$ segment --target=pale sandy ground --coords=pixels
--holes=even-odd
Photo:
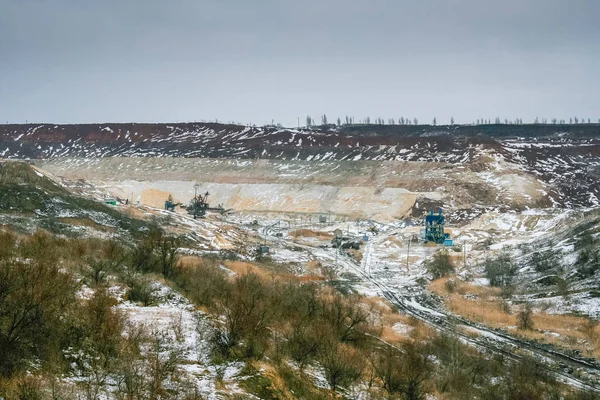
[[[162,158],[57,159],[36,161],[37,167],[54,175],[72,181],[85,180],[107,194],[140,202],[149,206],[161,208],[170,193],[179,202],[187,204],[194,194],[194,184],[199,184],[199,192],[210,192],[209,203],[240,211],[302,213],[317,213],[330,212],[354,218],[369,218],[386,221],[406,216],[418,198],[441,200],[452,206],[464,208],[474,205],[535,205],[547,195],[543,184],[513,165],[492,157],[485,160],[485,165],[454,164],[415,162],[340,161],[332,162],[214,159]]]

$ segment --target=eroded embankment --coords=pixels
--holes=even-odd
[[[330,212],[360,218],[371,218],[386,220],[406,216],[418,199],[430,199],[443,206],[461,208],[484,205],[490,206],[511,204],[516,206],[533,205],[544,200],[545,192],[540,182],[517,168],[507,164],[499,168],[490,161],[476,164],[458,164],[421,162],[367,161],[304,161],[160,158],[105,158],[83,159],[65,158],[35,161],[37,166],[65,180],[67,185],[77,188],[81,179],[90,182],[97,189],[124,199],[131,199],[155,207],[162,207],[169,194],[178,202],[187,203],[194,194],[194,183],[200,184],[198,191],[210,193],[209,203],[240,211],[317,213]],[[506,181],[520,184],[502,185]]]

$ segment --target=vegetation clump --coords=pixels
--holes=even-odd
[[[503,252],[495,258],[487,258],[484,263],[484,269],[486,277],[489,281],[491,286],[502,287],[510,287],[513,279],[518,269],[509,253]]]
[[[533,330],[534,326],[532,316],[533,314],[531,306],[529,303],[525,303],[522,310],[517,314],[517,327],[522,330]]]
[[[291,398],[324,399],[342,395],[352,397],[352,389],[359,387],[373,398],[422,399],[433,393],[448,398],[537,399],[556,398],[558,393],[570,400],[564,388],[542,369],[536,373],[531,363],[517,363],[478,352],[451,335],[440,336],[433,333],[393,343],[382,340],[382,326],[373,320],[374,312],[360,296],[350,293],[344,294],[319,281],[302,281],[288,277],[249,272],[232,275],[225,273],[223,264],[241,262],[216,256],[181,262],[178,257],[178,240],[162,232],[149,231],[147,236],[131,244],[94,239],[65,239],[43,233],[22,237],[0,232],[0,355],[0,397],[7,399],[87,398],[146,399],[200,399],[196,389],[180,377],[182,351],[171,346],[165,332],[155,332],[129,323],[117,306],[118,302],[111,294],[111,282],[128,288],[126,297],[143,305],[152,304],[154,283],[158,278],[174,286],[212,317],[212,357],[214,363],[244,362],[240,386],[260,398]],[[327,391],[314,384],[314,371],[319,371],[328,387]],[[83,284],[92,289],[91,295],[82,295]],[[61,380],[65,376],[77,376],[76,383]],[[440,254],[438,261],[450,262]]]
[[[455,267],[450,255],[446,250],[442,250],[435,253],[431,260],[426,261],[425,265],[427,269],[432,275],[434,279],[438,279],[453,274],[455,271]]]

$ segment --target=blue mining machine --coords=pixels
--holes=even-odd
[[[173,212],[175,211],[175,207],[179,206],[182,204],[180,203],[175,203],[172,196],[173,195],[169,195],[167,200],[165,202],[165,210]]]
[[[425,243],[432,242],[438,244],[448,244],[450,235],[444,231],[445,223],[445,217],[441,209],[435,215],[432,209],[425,219],[425,233],[424,237]]]

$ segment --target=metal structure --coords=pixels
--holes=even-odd
[[[189,214],[193,215],[194,219],[205,216],[208,209],[209,209],[209,205],[207,201],[208,200],[209,192],[206,192],[204,195],[200,194],[201,195],[195,194],[186,208]]]
[[[362,243],[362,238],[353,237],[347,236],[335,236],[331,242],[331,246],[334,248],[344,249],[348,249],[353,248],[351,249],[359,250]]]
[[[269,246],[265,245],[260,245],[257,250],[260,255],[269,254],[270,250]]]
[[[175,203],[172,197],[172,195],[169,195],[167,200],[165,202],[165,210],[172,211],[170,212],[174,212],[175,208],[176,207],[181,205],[181,203]]]
[[[432,209],[425,219],[425,233],[424,237],[425,243],[432,242],[438,244],[444,244],[446,239],[450,236],[444,232],[445,222],[445,217],[441,209],[435,215]]]
[[[217,212],[223,215],[231,211],[231,209],[226,209],[220,204],[216,207],[210,207],[208,201],[209,192],[207,192],[203,195],[197,193],[199,187],[198,183],[194,185],[195,190],[195,194],[189,203],[185,208],[189,214],[193,215],[194,219],[196,219],[199,217],[204,217],[208,211],[212,211]]]

